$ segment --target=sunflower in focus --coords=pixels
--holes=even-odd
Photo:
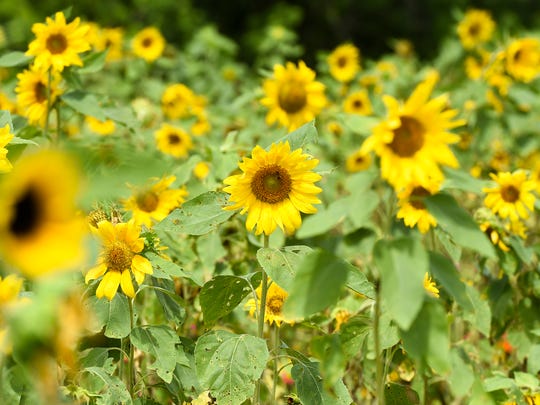
[[[360,69],[360,53],[358,48],[351,44],[342,44],[333,50],[331,54],[328,56],[327,60],[331,76],[340,82],[349,82],[354,79],[354,78]]]
[[[365,170],[371,166],[372,159],[370,154],[365,154],[358,150],[349,155],[346,160],[346,170],[351,173],[354,173],[360,171]]]
[[[521,39],[515,40],[506,48],[506,71],[515,79],[523,82],[528,83],[535,79],[540,72],[540,40],[536,38],[525,38]]]
[[[283,305],[289,294],[273,281],[269,279],[269,285],[266,298],[266,303],[264,321],[271,325],[274,323],[279,327],[282,322],[293,325],[295,321],[284,319],[282,312]],[[255,300],[252,298],[247,301],[244,308],[250,312],[248,313],[252,316],[255,314],[257,307]],[[262,290],[262,286],[259,286],[256,291],[258,302],[260,302]]]
[[[4,147],[13,139],[14,135],[11,132],[9,124],[7,124],[2,128],[0,128],[0,173],[6,173],[12,171],[12,163],[8,160],[7,156],[8,150]]]
[[[396,216],[404,221],[405,225],[411,228],[416,226],[420,232],[424,234],[431,228],[437,226],[437,221],[428,211],[423,201],[424,198],[436,194],[439,190],[440,186],[438,182],[434,181],[430,181],[422,185],[412,183],[398,193],[398,205],[399,209]]]
[[[90,44],[86,37],[89,26],[81,23],[79,17],[75,18],[71,23],[67,24],[63,12],[56,12],[54,21],[51,17],[46,17],[46,24],[40,23],[33,24],[32,31],[36,37],[29,45],[26,55],[35,56],[34,64],[37,69],[45,71],[52,67],[53,71],[62,72],[65,66],[82,66],[83,63],[78,54],[90,50]]]
[[[37,153],[24,156],[19,159],[11,172],[0,185],[0,250],[4,259],[28,277],[33,278],[55,272],[73,269],[80,264],[84,258],[83,239],[87,229],[83,218],[78,216],[75,203],[79,187],[79,173],[75,164],[69,156],[56,151],[42,151]]]
[[[304,62],[300,61],[297,66],[291,62],[287,62],[285,66],[277,64],[274,66],[273,77],[264,81],[263,86],[265,97],[260,100],[261,104],[269,109],[266,118],[266,123],[269,125],[276,123],[287,128],[291,131],[312,120],[318,115],[327,103],[324,93],[326,87],[321,83],[315,80],[315,72],[306,66]]]
[[[459,142],[459,136],[452,134],[447,130],[464,124],[465,120],[454,120],[458,110],[448,109],[448,96],[444,94],[432,99],[428,99],[438,78],[438,74],[433,72],[422,82],[415,89],[406,102],[402,104],[392,96],[384,95],[383,100],[388,112],[387,118],[374,127],[372,134],[365,140],[360,149],[362,153],[367,153],[372,150],[380,157],[381,174],[397,191],[411,183],[424,184],[429,182],[430,176],[436,181],[440,181],[444,178],[439,165],[458,167],[458,162],[448,144]]]
[[[495,23],[490,15],[487,11],[475,9],[471,9],[465,13],[463,20],[457,25],[457,33],[462,44],[465,49],[472,49],[483,43],[484,43],[490,40],[493,34],[495,27]]]
[[[345,100],[343,106],[344,110],[346,113],[362,115],[369,115],[373,112],[371,103],[368,94],[366,90],[361,90],[351,93]]]
[[[18,106],[24,116],[27,117],[31,124],[44,125],[48,110],[47,91],[48,76],[47,72],[39,71],[33,65],[30,70],[26,70],[21,73],[17,74],[18,82],[15,91],[17,94],[17,100]],[[51,77],[50,88],[50,105],[51,107],[62,92],[60,88],[61,74],[54,72]]]
[[[135,297],[135,291],[132,279],[132,274],[138,285],[142,285],[146,274],[153,274],[151,262],[140,254],[144,247],[144,238],[140,237],[141,229],[134,221],[114,225],[107,221],[101,221],[93,231],[102,240],[103,248],[97,266],[86,272],[85,283],[102,277],[96,292],[98,298],[105,297],[111,301],[116,295],[119,285],[125,295],[131,298]]]
[[[134,194],[122,203],[125,209],[132,211],[135,223],[139,225],[144,225],[149,228],[152,226],[152,222],[158,222],[162,220],[174,209],[180,206],[184,201],[188,193],[184,187],[179,189],[171,189],[170,186],[176,180],[176,176],[169,176],[161,179],[151,186],[134,190]]]
[[[137,33],[132,40],[132,45],[133,53],[137,56],[144,59],[148,62],[152,62],[158,59],[163,53],[166,43],[164,38],[159,30],[155,27],[146,27]]]
[[[251,158],[244,157],[239,167],[243,174],[232,175],[224,180],[225,187],[224,191],[230,194],[229,200],[235,204],[225,207],[226,210],[242,209],[241,214],[248,213],[246,227],[250,232],[256,226],[255,235],[261,234],[270,235],[278,226],[287,233],[291,234],[302,225],[300,212],[307,213],[314,213],[318,210],[312,205],[322,202],[316,197],[322,190],[313,184],[321,179],[320,175],[312,171],[319,161],[303,153],[301,147],[291,152],[289,142],[273,144],[268,152],[257,145],[253,150]]]
[[[92,132],[105,136],[113,134],[116,128],[115,122],[110,119],[100,120],[94,117],[90,116],[85,116],[85,122],[88,126]]]
[[[533,192],[536,188],[536,184],[534,180],[529,179],[527,173],[521,170],[511,172],[501,172],[497,174],[491,173],[490,176],[497,184],[493,187],[483,188],[483,192],[487,194],[484,200],[484,204],[495,214],[503,219],[510,218],[513,222],[521,218],[524,219],[528,218],[530,212],[534,210],[535,196]]]
[[[172,126],[165,123],[155,133],[156,140],[158,149],[164,153],[171,155],[177,158],[187,157],[189,150],[193,149],[193,144],[191,138],[187,132],[181,128]]]

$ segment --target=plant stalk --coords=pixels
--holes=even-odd
[[[380,317],[381,313],[380,302],[381,297],[380,294],[380,284],[378,279],[375,286],[376,288],[376,296],[374,312],[374,328],[373,326],[376,366],[376,383],[377,401],[378,405],[385,405],[384,390],[385,383],[384,380],[385,377],[383,368],[384,364],[384,357],[380,345]]]

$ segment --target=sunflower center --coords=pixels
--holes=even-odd
[[[338,67],[343,68],[347,65],[347,58],[343,56],[342,56],[337,59],[336,63]]]
[[[14,203],[13,215],[9,225],[9,231],[17,237],[24,237],[33,233],[41,220],[42,214],[40,207],[40,199],[38,194],[34,189],[30,188]]]
[[[523,54],[522,50],[518,50],[514,55],[513,59],[514,59],[515,62],[520,62]]]
[[[68,44],[66,37],[62,34],[53,34],[48,37],[46,41],[46,46],[50,53],[53,54],[59,54],[63,53],[66,49]]]
[[[355,162],[358,164],[360,164],[364,163],[365,160],[363,156],[358,156],[355,158]]]
[[[267,302],[266,307],[266,308],[270,314],[274,315],[278,315],[281,314],[282,306],[283,308],[284,298],[281,296],[275,295],[270,297],[269,298]]]
[[[469,34],[473,37],[475,37],[479,35],[480,31],[480,25],[478,24],[472,24],[469,28]]]
[[[410,203],[415,209],[424,210],[426,209],[425,205],[422,200],[426,197],[431,195],[431,194],[428,190],[421,186],[416,186],[413,190],[410,195],[409,200]]]
[[[136,199],[137,206],[144,212],[153,212],[157,207],[159,202],[159,198],[157,194],[151,191],[147,191],[138,195]]]
[[[38,103],[41,103],[47,100],[47,87],[41,82],[39,82],[35,84],[34,89],[34,94],[35,98]]]
[[[177,135],[179,134],[171,133],[168,136],[168,138],[169,144],[173,145],[180,144],[181,142],[181,138]]]
[[[278,100],[279,105],[285,112],[289,114],[293,114],[301,110],[306,105],[307,101],[307,95],[304,86],[299,83],[295,82],[291,82],[282,85],[279,91]]]
[[[394,135],[392,142],[389,145],[393,152],[399,156],[405,158],[414,156],[415,153],[421,149],[424,143],[424,136],[425,130],[422,124],[416,119],[411,117],[403,116],[401,119],[401,125],[393,131]]]
[[[105,257],[105,263],[109,270],[121,272],[131,267],[132,260],[134,255],[129,248],[124,242],[115,242],[106,250]]]
[[[355,99],[353,102],[353,107],[356,109],[360,109],[363,105],[362,101],[359,99]]]
[[[152,38],[147,37],[142,40],[142,46],[146,48],[150,47],[151,46],[153,42]]]
[[[501,190],[501,196],[505,202],[512,203],[516,202],[519,198],[520,194],[520,191],[515,187],[511,185],[507,186],[504,186]]]
[[[288,171],[277,165],[269,165],[258,170],[253,177],[251,184],[251,189],[256,198],[261,201],[273,204],[283,201],[288,197],[292,187],[292,181]]]

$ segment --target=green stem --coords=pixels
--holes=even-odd
[[[274,323],[272,327],[273,337],[273,346],[272,348],[274,352],[273,371],[273,375],[272,398],[272,404],[276,404],[276,394],[278,378],[278,359],[277,354],[279,353],[280,341],[280,329],[278,325]]]
[[[380,337],[380,317],[381,313],[380,302],[380,285],[377,280],[375,287],[376,287],[376,294],[374,320],[374,341],[376,360],[376,381],[377,395],[378,405],[385,405],[384,390],[384,379],[385,377],[383,368],[384,364],[384,358],[383,354],[381,350]]]
[[[61,117],[60,106],[58,102],[55,107],[56,115],[56,125],[57,123],[56,132],[56,137],[55,142],[58,143],[60,139],[61,125]]]
[[[134,380],[134,348],[130,341],[129,335],[126,339],[129,346],[129,351],[128,374],[128,389],[131,397],[133,398]],[[134,327],[134,317],[133,304],[133,300],[128,298],[130,317],[130,331],[132,331]]]
[[[424,369],[422,374],[423,376],[423,389],[424,393],[423,398],[423,402],[422,400],[423,405],[427,405],[428,403],[428,390],[429,386],[428,379],[425,368]]]
[[[44,134],[47,137],[49,137],[49,118],[51,107],[51,90],[52,76],[52,72],[51,68],[49,68],[47,74],[47,84],[46,88],[47,104],[46,115],[45,119]]]

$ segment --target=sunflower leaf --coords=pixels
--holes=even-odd
[[[125,315],[129,313],[129,306],[128,299],[125,295],[117,293],[109,304],[108,307],[107,318],[107,322],[105,330],[105,336],[112,338],[123,338],[129,335],[131,329],[129,317]],[[102,301],[106,301],[103,298]]]
[[[257,251],[257,260],[268,276],[278,284],[282,288],[287,291],[290,291],[293,282],[300,263],[304,256],[310,253],[313,249],[307,246],[298,245],[300,246],[287,246],[280,249],[272,248],[262,248]]]
[[[305,145],[311,143],[316,143],[318,135],[317,130],[315,126],[315,121],[311,121],[296,129],[296,130],[277,140],[275,143],[279,143],[283,142],[288,141],[290,146],[291,152],[299,148],[304,148]],[[270,147],[268,145],[267,151]]]
[[[73,90],[61,96],[61,98],[65,103],[76,111],[84,115],[88,115],[93,117],[99,120],[104,121],[106,118],[105,114],[103,110],[99,105],[99,101],[96,95],[80,90]]]
[[[4,54],[0,56],[0,67],[8,68],[9,67],[23,66],[28,64],[32,59],[33,57],[28,56],[23,52],[18,51],[9,52]]]

